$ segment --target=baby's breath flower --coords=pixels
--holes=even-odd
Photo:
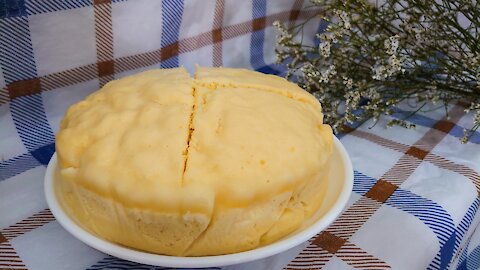
[[[388,60],[388,68],[387,66],[388,71],[388,75],[390,76],[401,71],[402,67],[402,63],[400,59],[395,55],[391,55]]]
[[[466,144],[468,142],[469,138],[466,130],[464,133],[464,135],[460,140],[462,144]]]
[[[326,41],[319,44],[319,52],[323,57],[328,58],[330,56],[331,44],[329,41]]]
[[[476,123],[480,123],[480,109],[477,109],[474,115],[473,122]],[[479,103],[478,105],[480,105]]]
[[[387,68],[385,66],[381,65],[374,67],[373,70],[374,73],[372,77],[374,80],[378,80],[381,81],[386,79],[387,77]]]
[[[392,119],[387,123],[387,127],[400,126],[408,129],[412,129],[415,128],[415,124],[412,124],[408,122],[405,120],[396,119]]]
[[[336,69],[335,65],[330,65],[326,70],[322,71],[319,79],[319,83],[328,83],[331,77],[335,75],[336,75]]]
[[[396,53],[398,49],[399,43],[399,36],[398,35],[390,36],[390,37],[384,41],[384,44],[387,54],[392,55]]]
[[[380,94],[379,93],[376,89],[372,88],[370,88],[365,91],[364,96],[365,97],[372,100],[380,100],[381,98]],[[377,104],[373,104],[374,106]]]
[[[352,89],[353,85],[353,81],[352,79],[345,76],[343,76],[343,82],[345,85],[347,89]]]
[[[320,72],[310,63],[308,63],[301,68],[301,71],[303,74],[304,79],[308,82],[306,83],[315,83],[315,82],[320,74]]]
[[[288,30],[284,24],[277,20],[278,21],[274,21],[273,26],[275,26],[279,33],[278,32],[277,43],[279,45],[284,46],[289,44],[293,38],[293,36]]]
[[[457,0],[435,2],[434,9],[428,2],[416,1],[387,0],[375,5],[368,1],[350,1],[312,0],[312,4],[320,6],[321,12],[315,17],[329,23],[325,31],[314,34],[319,42],[318,47],[313,47],[309,44],[303,44],[297,40],[311,40],[309,36],[301,39],[293,35],[305,33],[302,29],[306,24],[302,22],[290,29],[280,22],[273,23],[278,30],[278,38],[277,61],[284,61],[288,67],[287,76],[295,75],[299,84],[321,101],[326,122],[332,125],[334,130],[340,130],[345,124],[370,119],[378,120],[383,115],[393,114],[393,107],[403,100],[416,101],[417,110],[413,110],[413,114],[419,111],[425,103],[439,103],[448,109],[450,102],[462,99],[472,103],[470,109],[473,126],[465,131],[465,142],[473,131],[480,128],[480,55],[477,42],[480,36],[478,23],[473,23],[462,30],[458,29],[455,18],[461,13],[470,18],[480,18],[480,10],[469,1]],[[391,119],[387,126],[398,125],[409,129],[415,126],[406,120]]]
[[[344,28],[348,30],[350,30],[351,29],[351,25],[350,20],[346,12],[345,11],[341,11],[339,14],[340,17],[343,23]]]

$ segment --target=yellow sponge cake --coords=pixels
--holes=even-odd
[[[314,97],[297,86],[279,77],[242,69],[198,67],[192,79],[184,68],[151,70],[110,82],[101,89],[69,108],[62,122],[56,145],[60,166],[57,191],[68,214],[84,227],[105,239],[130,247],[154,253],[181,256],[199,256],[224,254],[244,251],[275,241],[296,229],[319,207],[323,198],[329,159],[332,149],[332,129],[324,124],[320,105]]]

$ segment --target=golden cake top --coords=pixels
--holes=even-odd
[[[315,98],[297,86],[279,77],[246,70],[223,68],[197,68],[195,79],[191,78],[184,68],[148,71],[111,82],[84,100],[70,107],[62,122],[56,145],[63,181],[73,181],[93,192],[121,203],[127,207],[172,212],[212,213],[214,207],[240,207],[265,200],[277,194],[294,189],[318,173],[319,168],[323,168],[330,154],[332,145],[332,131],[328,125],[324,125],[320,105]]]

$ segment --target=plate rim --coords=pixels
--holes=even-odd
[[[239,264],[257,260],[272,256],[288,250],[305,242],[312,237],[326,228],[340,215],[347,204],[353,189],[353,167],[349,156],[345,148],[337,137],[333,136],[334,145],[337,149],[343,162],[345,174],[343,186],[339,195],[330,209],[318,220],[294,236],[284,238],[262,247],[257,248],[250,250],[231,254],[210,256],[194,257],[186,257],[170,256],[150,253],[137,250],[122,246],[103,239],[89,232],[78,225],[67,215],[60,205],[56,197],[54,186],[54,170],[57,164],[57,156],[55,152],[49,162],[46,171],[44,179],[44,191],[47,203],[53,215],[62,227],[76,238],[89,246],[106,254],[126,260],[139,263],[157,266],[172,267],[216,267]]]

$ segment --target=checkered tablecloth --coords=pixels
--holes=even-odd
[[[271,25],[274,20],[294,22],[316,14],[307,1],[173,0],[154,1],[146,0],[115,1],[105,0],[2,0],[0,4],[0,269],[92,269],[164,269],[121,260],[94,250],[67,233],[55,220],[47,207],[43,192],[45,167],[54,151],[54,138],[64,112],[69,105],[80,100],[110,80],[151,68],[165,68],[183,65],[192,72],[194,65],[242,67],[281,75],[285,68],[274,64],[275,29]],[[472,125],[472,116],[463,114],[465,103],[456,103],[448,106],[448,117],[442,109],[422,112],[408,120],[418,126],[413,130],[385,127],[388,117],[383,118],[375,125],[371,122],[352,127],[339,137],[351,156],[355,171],[354,190],[347,209],[329,228],[302,245],[281,254],[255,262],[227,267],[222,269],[447,269],[480,269],[480,229],[476,229],[480,219],[478,212],[480,179],[480,133],[475,133],[468,144],[460,144],[458,140],[464,128]],[[404,118],[412,109],[406,104],[397,108],[393,118]],[[317,32],[322,26],[318,21],[314,21],[305,28],[305,34]]]

